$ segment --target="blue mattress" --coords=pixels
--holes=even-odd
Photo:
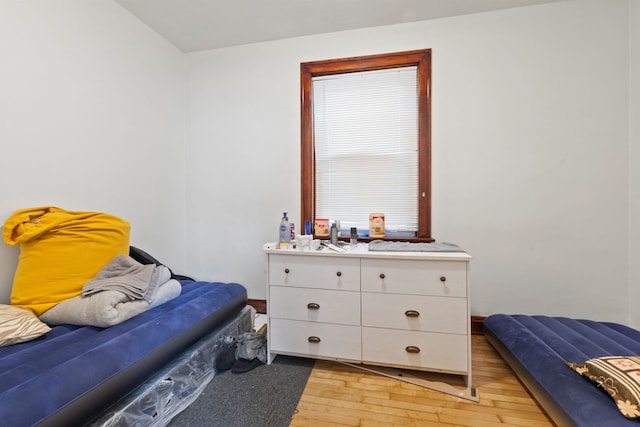
[[[640,355],[640,331],[619,324],[557,317],[495,314],[486,318],[484,324],[485,336],[512,368],[555,423],[560,426],[583,426],[606,427],[640,426],[639,422],[625,418],[608,395],[568,367],[565,362],[583,363],[588,359],[610,355]]]
[[[170,362],[218,325],[237,314],[246,306],[247,298],[246,289],[238,284],[182,281],[183,290],[179,297],[117,325],[104,329],[95,327],[62,325],[56,326],[43,337],[29,342],[0,348],[0,420],[6,426],[57,425],[81,425],[94,418],[102,411],[133,390],[165,365]]]

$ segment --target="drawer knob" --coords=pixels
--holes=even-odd
[[[385,279],[385,277],[386,277],[384,273],[382,273],[379,275],[380,279]]]
[[[446,280],[447,280],[445,276],[441,276],[440,279],[441,282],[446,282]]]
[[[289,274],[290,270],[287,268],[284,269],[285,274]]]
[[[308,303],[307,306],[308,309],[316,310],[320,308],[320,305],[316,303]]]
[[[335,274],[339,277],[341,277],[342,273],[339,271]]]
[[[416,346],[408,346],[405,348],[406,352],[414,354],[418,354],[420,352],[420,348]]]
[[[407,317],[419,317],[420,313],[418,311],[414,310],[408,310],[404,312]]]
[[[321,339],[319,337],[315,336],[311,336],[309,337],[308,338],[308,342],[311,343],[320,343],[321,341]]]

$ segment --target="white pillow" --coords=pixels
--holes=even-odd
[[[30,311],[11,305],[0,304],[0,347],[6,346],[35,339],[51,330],[49,326],[42,322]]]

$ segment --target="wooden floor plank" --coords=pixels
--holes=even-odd
[[[480,402],[474,402],[335,362],[323,360],[316,361],[291,423],[291,427],[314,426],[355,426],[368,427],[421,426],[518,427],[550,427],[554,425],[523,386],[511,370],[481,335],[473,335],[472,348],[473,385],[479,392]]]

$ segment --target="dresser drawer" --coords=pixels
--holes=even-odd
[[[284,319],[354,325],[358,326],[360,322],[360,293],[352,291],[340,291],[323,289],[270,286],[269,291],[269,312],[272,317]]]
[[[330,289],[360,291],[360,260],[356,258],[345,258],[333,257],[284,255],[270,254],[269,259],[269,285]]]
[[[306,355],[313,357],[322,357],[353,360],[361,360],[361,328],[357,326],[340,325],[270,318],[269,330],[270,352]]]
[[[468,339],[466,335],[443,334],[426,332],[404,331],[389,329],[362,327],[362,356],[365,363],[369,362],[383,364],[412,367],[418,369],[455,373],[465,373],[469,370],[467,363],[468,353],[467,349]]]
[[[467,266],[465,262],[447,261],[414,260],[378,259],[362,259],[361,279],[362,285],[362,291],[420,295],[466,297],[467,277]]]
[[[468,329],[467,299],[462,298],[376,293],[362,293],[362,325],[366,326],[399,329],[459,334],[467,335]]]

